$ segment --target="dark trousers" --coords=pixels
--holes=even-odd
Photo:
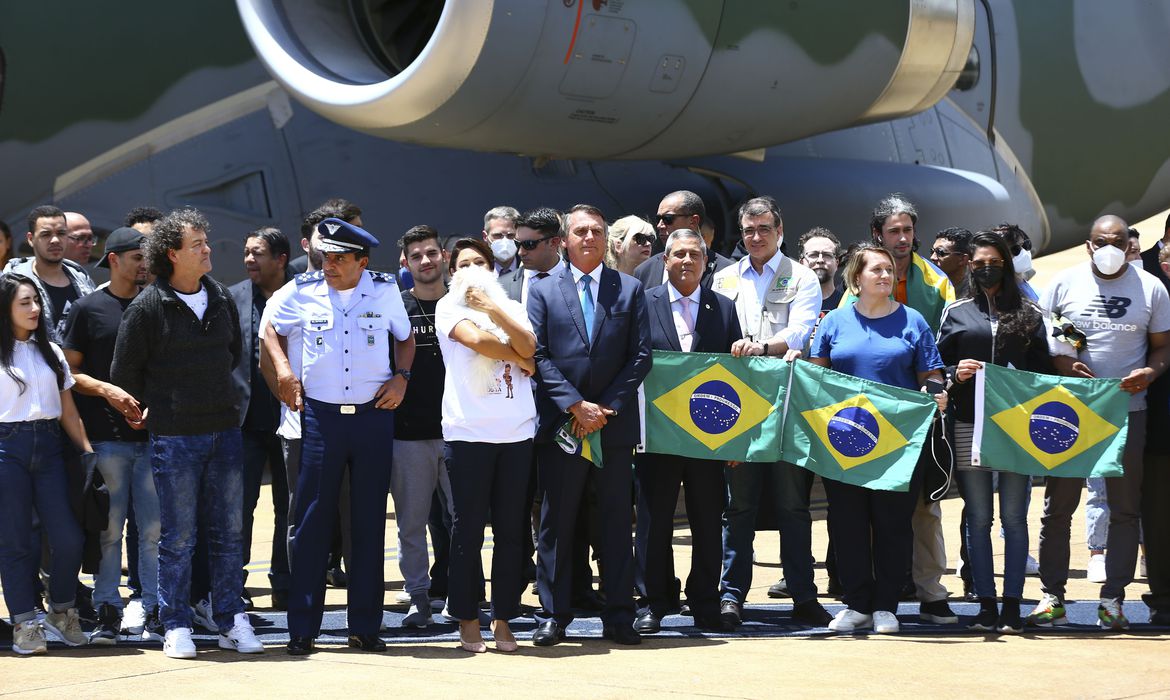
[[[490,518],[493,536],[491,575],[491,595],[492,619],[508,620],[520,615],[520,598],[526,583],[523,574],[523,541],[527,535],[526,481],[532,452],[532,440],[500,444],[453,441],[445,444],[445,459],[450,481],[454,515],[452,528],[448,590],[448,607],[451,615],[461,620],[478,620],[478,603],[482,589],[481,556],[485,526]]]
[[[1142,488],[1142,525],[1147,564],[1147,579],[1151,591],[1142,597],[1152,612],[1170,613],[1170,507],[1166,507],[1170,500],[1170,455],[1146,452],[1144,476]]]
[[[448,589],[452,523],[448,508],[441,497],[439,489],[436,488],[432,496],[431,508],[427,525],[433,552],[433,558],[429,574],[431,582],[430,587],[430,593],[433,598],[446,598]]]
[[[331,544],[330,567],[339,566],[343,557],[348,567],[351,547],[350,532],[349,476],[347,471],[343,477],[339,495],[338,516],[334,536]],[[290,514],[296,511],[296,490],[301,459],[301,440],[280,438],[285,469],[286,488],[289,498],[286,512]],[[293,530],[292,523],[286,518],[287,526],[286,549],[291,553]]]
[[[636,458],[637,510],[635,547],[636,575],[645,607],[661,618],[678,604],[678,595],[671,542],[674,532],[674,516],[681,484],[685,486],[686,510],[692,536],[692,562],[686,585],[687,600],[696,617],[715,618],[719,612],[719,584],[722,557],[721,524],[726,489],[722,462],[656,454],[641,454]]]
[[[244,506],[242,535],[243,579],[246,584],[247,577],[246,565],[250,562],[255,509],[259,499],[264,468],[267,463],[271,472],[271,495],[274,514],[272,544],[270,556],[269,577],[273,590],[287,590],[289,583],[288,551],[286,543],[288,506],[289,500],[283,453],[280,440],[273,432],[264,431],[242,430],[244,466]]]
[[[539,476],[542,498],[537,577],[539,596],[543,609],[542,616],[553,619],[563,626],[572,621],[571,601],[573,568],[571,550],[587,478],[591,470],[596,481],[600,524],[602,534],[601,563],[602,585],[606,593],[606,607],[601,616],[609,624],[632,624],[634,616],[633,589],[633,560],[631,543],[632,501],[632,446],[603,446],[603,469],[598,469],[581,457],[567,454],[554,444],[541,444],[536,447],[539,463]]]
[[[348,625],[350,634],[377,634],[381,627],[384,592],[385,521],[393,439],[393,413],[373,408],[371,403],[358,408],[358,414],[341,415],[334,406],[306,399],[302,420],[302,451],[296,491],[290,559],[292,572],[288,616],[289,636],[318,636],[324,609],[325,578],[337,515],[343,478],[348,466],[350,488],[352,551],[348,590]]]
[[[873,490],[823,477],[828,503],[828,523],[835,551],[837,576],[844,592],[843,601],[849,609],[869,615],[878,610],[896,612],[901,590],[911,565],[911,544],[913,540],[911,521],[918,493],[917,484],[913,481],[909,492]]]

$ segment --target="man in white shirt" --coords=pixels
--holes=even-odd
[[[821,307],[821,283],[811,270],[785,256],[778,248],[784,232],[778,204],[770,197],[757,197],[742,205],[738,214],[744,245],[749,254],[733,265],[715,273],[712,290],[733,300],[744,337],[731,347],[732,356],[773,356],[781,359],[789,349],[800,350],[807,344]],[[809,505],[813,473],[785,462],[771,463],[745,463],[726,470],[729,499],[723,522],[724,555],[720,615],[726,627],[737,627],[742,619],[742,608],[752,581],[753,544],[760,494],[767,475],[771,475],[781,535],[781,552],[788,589],[794,600],[793,619],[809,626],[825,626],[832,618],[818,601],[814,580]]]

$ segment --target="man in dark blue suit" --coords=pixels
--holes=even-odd
[[[565,216],[567,266],[558,269],[550,279],[531,287],[527,306],[537,340],[536,357],[539,387],[537,398],[538,426],[536,445],[542,503],[538,550],[537,584],[543,611],[541,623],[532,638],[536,646],[550,646],[564,639],[566,626],[571,622],[571,551],[575,525],[591,463],[578,455],[567,454],[553,441],[557,430],[571,417],[578,438],[600,430],[603,467],[595,475],[602,535],[602,585],[608,596],[603,614],[603,637],[624,644],[640,644],[640,637],[634,629],[633,564],[630,527],[631,517],[632,453],[641,433],[635,393],[651,366],[650,341],[645,299],[639,281],[602,265],[607,237],[606,221],[601,211],[590,205],[576,205]]]
[[[724,462],[648,453],[638,456],[636,467],[637,489],[636,575],[643,606],[634,626],[641,635],[659,632],[661,619],[679,605],[679,585],[675,577],[672,552],[673,520],[681,483],[685,483],[686,509],[693,540],[692,563],[686,586],[687,599],[693,613],[696,627],[722,631],[730,628],[721,621],[719,587],[722,562],[722,514],[726,498]],[[700,285],[708,253],[702,237],[691,229],[674,230],[667,239],[665,251],[667,282],[646,292],[653,348],[662,350],[726,353],[743,336],[733,301]]]

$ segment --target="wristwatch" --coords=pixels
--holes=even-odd
[[[395,371],[395,375],[400,375],[407,381],[411,380],[412,373],[410,369],[399,369]]]

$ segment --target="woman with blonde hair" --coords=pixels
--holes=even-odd
[[[656,236],[653,226],[641,218],[630,215],[617,220],[610,225],[605,260],[605,265],[628,275],[633,275],[635,268],[650,257],[652,246]]]

